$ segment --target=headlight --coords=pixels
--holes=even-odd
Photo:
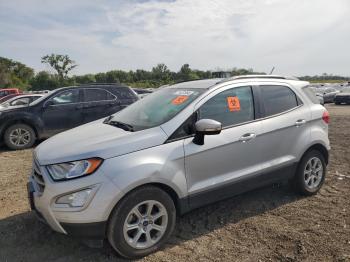
[[[89,197],[93,190],[92,188],[87,188],[87,189],[59,197],[56,201],[56,205],[57,204],[69,205],[71,207],[83,207],[89,198]]]
[[[95,172],[101,164],[102,164],[103,160],[99,158],[93,158],[89,159],[76,161],[58,164],[50,165],[47,166],[48,171],[50,175],[54,181],[59,181],[71,179],[83,176],[89,175]]]

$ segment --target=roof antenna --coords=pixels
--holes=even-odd
[[[275,69],[274,65],[273,68],[271,70],[269,75],[273,75],[272,74]]]

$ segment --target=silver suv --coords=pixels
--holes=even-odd
[[[128,258],[138,258],[155,251],[168,239],[174,229],[176,217],[195,208],[265,185],[285,180],[289,180],[299,192],[305,195],[315,194],[324,182],[330,146],[328,136],[329,115],[305,82],[296,79],[270,75],[266,76],[245,76],[223,80],[215,79],[185,82],[163,88],[109,117],[76,128],[57,135],[40,144],[34,152],[34,164],[28,187],[32,209],[57,232],[89,239],[108,239],[112,247],[122,256]]]

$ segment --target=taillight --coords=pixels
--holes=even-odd
[[[328,111],[325,111],[322,116],[322,120],[327,124],[329,124],[330,120],[330,116]]]

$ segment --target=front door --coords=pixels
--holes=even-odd
[[[76,88],[63,91],[46,101],[42,110],[42,119],[44,123],[45,132],[45,136],[49,137],[60,132],[73,128],[82,124],[83,123],[82,110],[82,102],[81,98],[80,89]]]
[[[249,183],[259,174],[261,161],[261,156],[259,136],[261,131],[261,122],[256,120],[254,106],[253,92],[251,86],[244,86],[242,87],[231,88],[217,94],[204,103],[197,111],[198,119],[212,119],[222,123],[223,129],[219,135],[205,136],[204,145],[198,145],[193,143],[193,138],[188,138],[184,140],[185,164],[190,204],[193,208],[211,202],[248,190],[256,186]]]

